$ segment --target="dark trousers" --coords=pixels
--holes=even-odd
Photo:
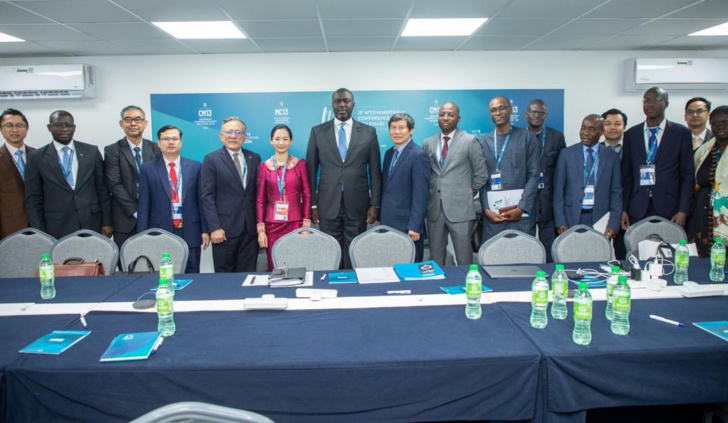
[[[552,246],[556,236],[556,233],[554,220],[549,220],[545,221],[541,220],[538,223],[538,237],[540,241],[544,247],[546,251],[546,258],[547,262],[553,262],[551,251]]]
[[[244,230],[240,237],[233,238],[229,238],[221,244],[214,244],[212,252],[214,267],[216,273],[246,272],[252,272],[256,271],[257,258],[259,250],[257,235],[253,236]]]
[[[636,217],[629,214],[629,219],[630,225],[632,225],[647,217],[649,217],[657,215],[654,206],[652,199],[650,198],[645,214],[641,217]],[[625,258],[628,252],[629,254],[628,248],[624,242],[624,234],[622,234],[621,239],[621,243],[624,247],[625,256],[621,258]],[[619,260],[620,257],[616,251],[615,247],[615,254]],[[673,217],[672,216],[666,217],[662,216],[669,220]]]
[[[189,251],[189,255],[188,260],[184,268],[185,269],[184,273],[190,274],[191,273],[200,273],[201,247],[188,247]],[[173,234],[183,238],[183,229],[173,229]],[[182,269],[181,265],[178,269]]]
[[[126,240],[137,233],[135,228],[132,232],[128,233],[124,233],[115,231],[113,235],[113,240],[121,252],[122,246]],[[122,268],[121,260],[119,260],[118,267],[122,272],[127,270]]]
[[[424,253],[424,240],[422,236],[421,236],[419,240],[413,244],[415,244],[415,257],[414,261],[419,262],[423,261]]]
[[[340,267],[342,269],[352,269],[349,253],[349,247],[353,239],[358,235],[366,231],[367,226],[366,217],[362,219],[351,219],[346,215],[343,194],[338,215],[335,219],[328,219],[320,218],[319,227],[325,233],[335,238],[339,244],[342,251],[342,257]]]

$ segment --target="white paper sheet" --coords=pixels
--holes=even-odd
[[[362,268],[354,269],[357,275],[357,279],[360,284],[381,283],[400,282],[400,279],[392,267],[382,267],[378,268]]]

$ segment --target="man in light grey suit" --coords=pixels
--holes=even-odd
[[[485,184],[488,172],[482,152],[476,137],[458,129],[457,125],[460,119],[458,106],[451,102],[446,102],[439,108],[438,121],[441,132],[424,141],[424,150],[430,158],[432,172],[430,183],[427,219],[431,258],[441,265],[445,265],[446,249],[449,234],[452,239],[458,265],[468,265],[472,262],[471,229],[474,225],[475,213],[472,206],[474,194]]]
[[[489,107],[490,116],[496,126],[495,131],[484,135],[481,140],[482,151],[490,172],[487,184],[483,188],[480,195],[481,203],[486,217],[483,221],[482,243],[506,229],[514,229],[535,236],[535,208],[539,178],[539,167],[540,145],[534,134],[525,129],[512,126],[510,120],[512,109],[510,101],[504,97],[498,96],[491,100]],[[511,190],[511,204],[502,203],[496,207],[489,204],[489,193],[493,192],[492,197],[508,194]],[[517,190],[522,190],[519,195]]]
[[[561,234],[570,227],[579,224],[591,226],[609,213],[608,223],[604,232],[608,239],[613,239],[620,229],[620,219],[622,208],[622,190],[620,156],[608,147],[597,143],[603,132],[603,117],[593,114],[585,117],[581,125],[580,134],[581,143],[573,145],[563,150],[559,156],[554,178],[554,216],[557,233]]]

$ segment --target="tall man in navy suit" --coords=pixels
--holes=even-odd
[[[695,181],[691,132],[685,126],[665,120],[665,110],[669,105],[669,94],[663,89],[656,86],[647,90],[643,97],[643,110],[646,116],[646,121],[631,128],[625,132],[622,162],[623,192],[623,211],[621,221],[622,229],[627,230],[629,226],[646,217],[657,215],[670,220],[684,227],[691,207]]]
[[[113,236],[110,207],[110,198],[104,177],[103,162],[98,147],[77,141],[73,138],[76,127],[73,116],[67,111],[59,110],[52,113],[47,127],[53,138],[51,143],[36,150],[29,154],[25,170],[25,200],[30,226],[45,232],[56,238],[60,238],[82,229],[97,231],[108,237]]]
[[[382,195],[380,215],[380,220],[383,225],[387,225],[407,234],[415,242],[415,262],[423,261],[425,230],[425,220],[427,212],[430,178],[431,174],[429,157],[422,148],[415,144],[411,137],[414,127],[414,120],[408,113],[396,113],[389,119],[389,130],[394,146],[386,151],[384,158],[382,181]]]
[[[561,151],[559,155],[554,177],[554,217],[557,231],[560,235],[570,227],[579,224],[591,226],[610,213],[604,234],[610,240],[619,232],[622,207],[622,192],[620,162],[619,155],[608,147],[598,144],[599,139],[603,133],[603,118],[595,114],[584,117],[580,131],[581,143],[573,145]]]
[[[125,137],[105,147],[104,164],[106,181],[111,195],[111,205],[112,221],[114,229],[114,241],[120,249],[127,239],[136,234],[138,195],[138,183],[140,170],[142,165],[161,156],[160,148],[151,141],[142,137],[148,123],[143,110],[136,106],[128,106],[121,110],[121,118],[119,124],[124,133]]]
[[[223,144],[222,148],[208,154],[203,160],[201,180],[201,196],[205,218],[211,233],[211,240],[213,244],[213,260],[216,273],[229,272],[255,272],[259,248],[256,226],[256,190],[257,172],[261,159],[259,155],[242,147],[247,137],[245,124],[239,117],[229,117],[223,121],[219,137]]]
[[[183,238],[189,247],[189,259],[185,266],[185,273],[199,273],[201,248],[206,249],[209,244],[209,236],[202,212],[198,194],[201,163],[179,156],[182,145],[182,131],[171,125],[165,125],[157,131],[158,143],[162,156],[142,166],[139,181],[139,196],[137,228],[140,232],[150,228],[163,229]]]
[[[312,193],[311,219],[313,223],[319,223],[322,231],[334,237],[340,244],[342,251],[342,268],[352,268],[348,252],[351,241],[358,235],[366,230],[367,224],[372,224],[377,220],[381,197],[381,170],[379,145],[375,129],[352,119],[352,113],[355,106],[354,97],[349,89],[341,88],[332,94],[332,106],[335,118],[312,128],[308,143],[306,159]]]

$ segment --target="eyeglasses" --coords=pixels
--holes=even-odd
[[[50,124],[50,126],[57,129],[64,128],[74,128],[76,125],[73,123],[63,122],[59,122],[61,123],[56,123]]]
[[[29,127],[25,124],[23,123],[19,123],[13,124],[11,123],[7,123],[2,125],[2,128],[6,129],[10,129],[14,128],[19,129],[26,129]]]
[[[546,115],[546,112],[540,111],[527,111],[528,114],[533,116],[542,117]]]
[[[694,109],[689,109],[686,111],[686,115],[701,115],[707,112],[707,111],[708,110],[700,108],[702,109],[692,110]]]
[[[660,103],[664,101],[665,100],[660,97],[657,97],[653,98],[644,98],[643,101],[644,104],[656,103]]]
[[[162,137],[164,138],[159,138],[160,141],[169,142],[175,142],[175,143],[181,140],[181,138],[179,137]]]
[[[129,117],[125,117],[121,120],[125,123],[134,123],[139,124],[145,121],[145,118],[139,117],[135,117],[133,118]]]
[[[504,113],[509,110],[509,108],[505,106],[501,106],[501,107],[489,109],[489,113],[492,114]]]
[[[222,131],[222,133],[228,136],[234,136],[239,137],[245,134],[245,133],[246,132],[237,130],[235,131],[230,130],[228,131]]]

